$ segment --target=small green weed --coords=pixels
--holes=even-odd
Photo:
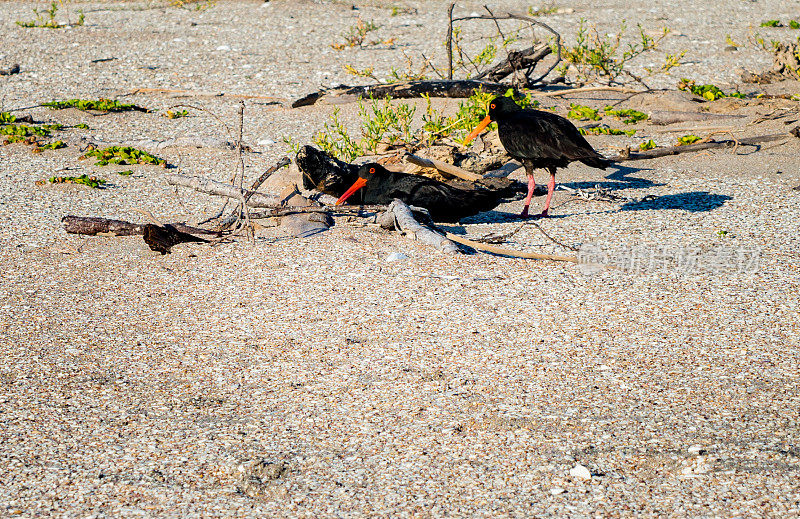
[[[34,135],[44,137],[50,136],[51,132],[61,130],[64,126],[59,124],[32,126],[12,124],[8,124],[0,127],[0,135],[4,135],[25,137]]]
[[[67,146],[62,140],[58,140],[38,147],[33,149],[33,153],[40,153],[46,150],[54,150],[64,148]]]
[[[104,187],[107,181],[103,179],[85,174],[83,174],[77,177],[73,176],[55,176],[51,177],[46,181],[54,184],[70,183],[75,184],[81,184],[96,189]],[[45,181],[37,181],[36,185],[45,185]]]
[[[134,173],[133,172],[132,170],[126,170],[122,171],[119,171],[116,173],[122,176],[130,176]]]
[[[367,34],[372,31],[376,30],[380,27],[371,21],[365,23],[360,17],[355,26],[350,27],[347,32],[343,34],[344,43],[336,44],[331,44],[331,47],[336,50],[343,50],[346,48],[350,48],[363,45]],[[389,40],[381,43],[390,44],[394,42],[390,43]],[[372,44],[379,43],[381,42],[372,42]]]
[[[15,122],[16,121],[16,117],[15,116],[8,112],[0,112],[0,125],[11,124]]]
[[[555,3],[551,2],[539,8],[535,8],[532,6],[528,6],[528,15],[534,17],[539,16],[543,16],[553,14],[557,12],[559,8]]]
[[[679,90],[687,91],[711,101],[725,97],[744,98],[744,94],[737,92],[726,94],[718,87],[712,84],[697,85],[694,80],[682,78],[678,85]]]
[[[642,151],[653,149],[657,147],[656,143],[651,139],[647,141],[639,144],[639,149]]]
[[[600,120],[601,116],[599,115],[598,110],[590,108],[590,107],[577,104],[571,102],[567,115],[567,117],[571,119],[582,120],[591,120],[595,121]]]
[[[699,136],[691,134],[680,136],[676,144],[678,146],[687,145],[695,143],[702,140]]]
[[[90,129],[88,125],[84,123],[79,123],[77,124],[76,124],[72,127],[79,129]]]
[[[779,20],[767,20],[769,21],[765,21],[760,24],[760,27],[781,27],[783,26],[780,22]]]
[[[720,229],[722,230],[720,230],[717,231],[717,235],[720,237],[726,237],[729,233],[729,231]]]
[[[789,23],[789,27],[792,29],[800,29],[800,22],[799,22],[796,20],[790,20]]]
[[[148,110],[133,104],[123,104],[116,100],[106,99],[102,99],[95,100],[73,99],[63,101],[54,101],[41,104],[55,110],[70,108],[74,108],[85,111],[115,112],[132,111],[137,111],[148,112]]]
[[[80,26],[84,25],[85,19],[84,13],[78,9],[78,18],[76,23],[61,24],[56,21],[56,17],[59,7],[57,2],[53,1],[50,6],[46,11],[40,11],[34,7],[33,12],[37,19],[25,22],[17,20],[16,24],[22,27],[29,28],[40,28],[59,29],[72,26]]]
[[[637,130],[626,130],[611,128],[604,126],[597,126],[590,128],[579,128],[579,132],[583,135],[621,135],[634,136]]]
[[[166,166],[165,160],[152,155],[147,152],[128,146],[114,146],[103,149],[94,149],[87,151],[84,155],[79,158],[83,159],[92,157],[100,159],[94,164],[98,166],[105,166],[111,164],[119,165],[140,164],[146,164]]]
[[[175,111],[171,110],[167,110],[163,115],[168,118],[171,119],[175,119],[179,118],[188,117],[190,113],[186,110],[179,110]]]
[[[622,120],[624,124],[632,124],[649,119],[649,116],[643,112],[631,109],[622,109],[616,110],[611,106],[607,106],[603,109],[605,114],[616,118]]]

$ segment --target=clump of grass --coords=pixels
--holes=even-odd
[[[158,165],[165,167],[166,161],[141,150],[127,146],[114,146],[101,149],[93,149],[88,151],[79,158],[84,159],[92,157],[100,159],[94,164],[98,166],[105,166],[110,164],[119,165],[144,164]]]
[[[170,119],[175,119],[179,118],[188,117],[190,113],[186,110],[177,110],[175,111],[171,110],[167,110],[164,114],[164,116]]]
[[[649,119],[649,116],[645,113],[631,109],[620,109],[616,110],[611,106],[606,106],[603,112],[607,115],[612,116],[620,120],[625,124],[634,124],[640,121]]]
[[[362,45],[363,44],[368,33],[376,30],[380,27],[371,21],[365,22],[360,17],[355,25],[350,27],[347,32],[343,34],[344,43],[335,44],[331,44],[331,47],[336,50],[342,50]],[[388,40],[384,43],[388,44]]]
[[[97,100],[73,99],[62,101],[54,101],[41,104],[55,110],[74,108],[85,111],[115,112],[132,111],[140,111],[147,112],[148,110],[133,104],[125,104],[115,100],[102,98]]]
[[[639,144],[639,149],[642,151],[653,149],[657,147],[656,143],[651,139],[647,141]]]
[[[647,35],[642,26],[638,25],[638,38],[634,43],[628,44],[627,48],[623,47],[622,40],[626,30],[625,22],[623,21],[616,35],[601,37],[595,26],[589,26],[585,19],[580,19],[575,46],[564,46],[562,53],[565,63],[559,70],[564,76],[570,68],[574,68],[578,74],[578,80],[586,82],[598,79],[613,83],[618,81],[621,76],[625,76],[642,83],[642,79],[628,71],[626,67],[630,61],[645,53],[656,49],[660,43],[670,32],[668,28],[664,28],[661,35],[655,38]],[[665,72],[679,64],[685,52],[678,55],[668,55],[667,60],[661,70]]]
[[[632,136],[636,134],[636,130],[627,130],[611,128],[603,126],[595,126],[597,127],[585,128],[579,128],[579,132],[583,135],[623,135]]]
[[[68,183],[85,185],[96,189],[104,187],[107,182],[106,180],[93,176],[88,176],[87,174],[83,174],[77,177],[73,176],[55,176],[51,177],[46,181],[37,181],[36,185],[43,185],[47,182],[58,184]]]
[[[32,151],[35,153],[40,153],[46,150],[54,150],[64,148],[67,146],[62,140],[58,140],[37,147]]]
[[[684,78],[682,78],[678,85],[679,90],[688,91],[696,95],[700,96],[709,101],[713,101],[725,97],[743,98],[746,96],[739,92],[725,93],[719,88],[712,84],[697,85],[695,81]]]
[[[84,13],[80,10],[78,12],[78,18],[76,23],[61,24],[56,21],[56,17],[59,7],[57,2],[53,1],[50,6],[46,11],[40,11],[34,7],[33,11],[36,19],[27,22],[17,21],[16,24],[22,27],[29,28],[40,28],[59,29],[71,26],[80,26],[84,25],[85,19]]]
[[[595,121],[600,120],[601,116],[599,115],[598,110],[590,108],[590,107],[577,104],[571,102],[567,115],[567,117],[571,119],[582,120],[591,120]]]
[[[695,143],[703,139],[698,136],[693,134],[689,134],[679,137],[679,138],[676,144],[678,146],[687,145]]]

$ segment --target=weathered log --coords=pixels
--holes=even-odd
[[[335,88],[314,92],[294,101],[291,105],[292,108],[312,105],[319,102],[332,104],[357,101],[358,99],[371,97],[378,98],[389,96],[393,98],[419,98],[424,94],[433,97],[458,98],[467,98],[473,95],[476,90],[481,89],[485,92],[497,95],[502,95],[511,87],[507,84],[470,80],[431,80],[429,81],[414,81],[401,83],[368,85],[362,86],[349,86],[343,85]]]
[[[70,215],[62,217],[62,223],[66,233],[86,235],[108,234],[120,236],[143,235],[145,224],[138,224],[120,220],[95,217],[85,217]],[[176,222],[167,224],[166,225],[181,232],[193,234],[199,234],[219,236],[219,232],[199,228]]]
[[[215,181],[207,178],[175,174],[171,174],[166,177],[167,182],[172,185],[190,188],[203,193],[235,199],[241,201],[246,199],[248,207],[274,207],[280,205],[280,201],[279,197],[258,192]]]
[[[396,198],[388,207],[386,215],[390,215],[394,220],[396,228],[410,238],[432,246],[446,254],[452,254],[460,252],[458,247],[451,241],[444,236],[422,225],[415,219],[409,206],[400,200]],[[385,222],[389,216],[381,216],[380,220]]]
[[[687,145],[658,148],[641,152],[632,152],[611,157],[608,159],[614,162],[651,159],[666,156],[699,151],[707,149],[722,148],[732,148],[743,146],[756,145],[762,143],[791,139],[800,137],[800,127],[797,127],[788,133],[774,134],[738,139],[713,140],[708,142],[701,142]]]

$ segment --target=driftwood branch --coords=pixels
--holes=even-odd
[[[432,246],[446,254],[451,254],[458,253],[459,249],[453,242],[442,235],[422,225],[415,219],[409,206],[400,200],[396,199],[388,206],[386,215],[380,218],[385,219],[390,215],[394,219],[395,227],[406,235],[413,239]]]
[[[522,252],[496,246],[471,240],[447,232],[446,237],[451,240],[470,247],[477,250],[505,256],[527,259],[536,259],[558,261],[577,263],[579,258],[572,256],[563,256],[557,255]]]
[[[408,154],[404,157],[406,161],[421,167],[434,168],[443,173],[471,182],[484,178],[481,176],[456,166],[438,160],[421,157],[412,154]]]
[[[278,197],[250,190],[238,188],[234,186],[202,177],[190,176],[178,174],[167,175],[166,179],[169,184],[189,188],[199,192],[240,200],[247,198],[247,205],[254,208],[275,207],[280,205],[280,200]]]
[[[144,235],[145,224],[138,224],[120,220],[95,217],[85,217],[70,215],[62,217],[62,223],[66,232],[72,234],[90,235],[107,234],[119,236]],[[164,225],[169,226],[178,231],[190,234],[202,234],[219,236],[220,233],[199,228],[176,222]]]
[[[775,134],[738,139],[730,139],[715,141],[703,142],[687,145],[658,148],[641,152],[631,152],[619,155],[608,159],[617,162],[651,159],[661,157],[718,148],[737,148],[741,146],[757,145],[763,143],[789,139],[800,137],[800,130],[797,128],[788,133]]]
[[[509,85],[497,83],[472,80],[431,80],[429,81],[415,81],[399,83],[358,86],[342,86],[312,93],[294,101],[291,105],[292,108],[312,105],[316,103],[334,103],[354,102],[361,98],[373,97],[378,98],[389,96],[393,98],[418,98],[425,94],[433,97],[456,98],[467,98],[473,95],[476,90],[481,89],[485,92],[497,95],[502,95],[509,89]]]

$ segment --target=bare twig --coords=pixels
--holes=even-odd
[[[453,71],[452,48],[453,20],[453,11],[455,6],[455,2],[450,4],[448,11],[448,17],[449,21],[446,45],[448,56],[448,74],[447,79],[452,81],[453,77]]]
[[[287,157],[283,157],[273,166],[269,168],[257,179],[253,183],[250,190],[254,192],[260,187],[267,178],[280,169],[290,164],[291,160]],[[245,202],[250,198],[251,194],[245,195]]]
[[[403,158],[407,161],[418,166],[432,168],[434,168],[443,173],[468,181],[473,182],[482,178],[481,176],[458,167],[438,160],[420,157],[412,154],[408,154]]]

